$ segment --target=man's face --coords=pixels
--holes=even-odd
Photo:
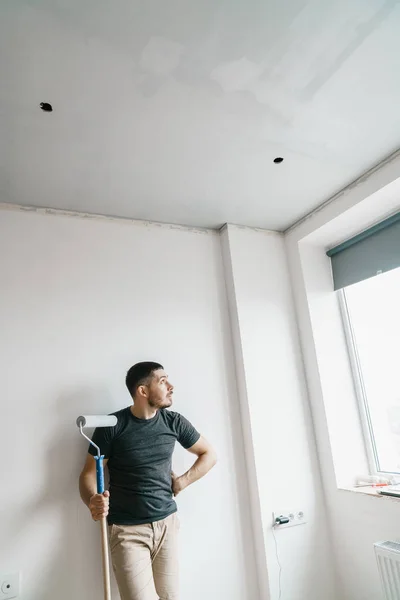
[[[169,407],[172,405],[173,385],[168,380],[168,376],[164,370],[160,369],[153,372],[153,375],[151,381],[147,387],[148,389],[148,402],[151,407],[160,409]]]

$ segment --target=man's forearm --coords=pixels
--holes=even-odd
[[[215,453],[210,451],[203,454],[199,456],[193,465],[188,471],[178,478],[179,480],[180,486],[183,489],[205,476],[217,462]]]
[[[85,505],[89,507],[90,499],[96,492],[96,482],[90,474],[82,474],[79,479],[79,489],[81,498]]]

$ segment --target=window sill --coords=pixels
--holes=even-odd
[[[368,486],[366,487],[340,487],[338,491],[350,492],[372,496],[382,499],[383,498],[398,502],[400,501],[400,497],[398,498],[391,496],[381,495],[374,486]]]

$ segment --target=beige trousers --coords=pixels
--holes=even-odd
[[[176,513],[163,520],[143,525],[113,525],[109,526],[110,548],[113,567],[120,594],[122,600],[178,600],[179,596],[178,585],[178,540],[179,520]]]

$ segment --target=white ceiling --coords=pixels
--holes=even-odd
[[[0,5],[0,201],[215,228],[226,222],[283,230],[399,147],[400,136],[400,3],[392,0],[20,0],[3,0]],[[54,111],[46,114],[38,108],[41,101],[53,103]],[[285,158],[281,165],[272,164],[277,155]]]

